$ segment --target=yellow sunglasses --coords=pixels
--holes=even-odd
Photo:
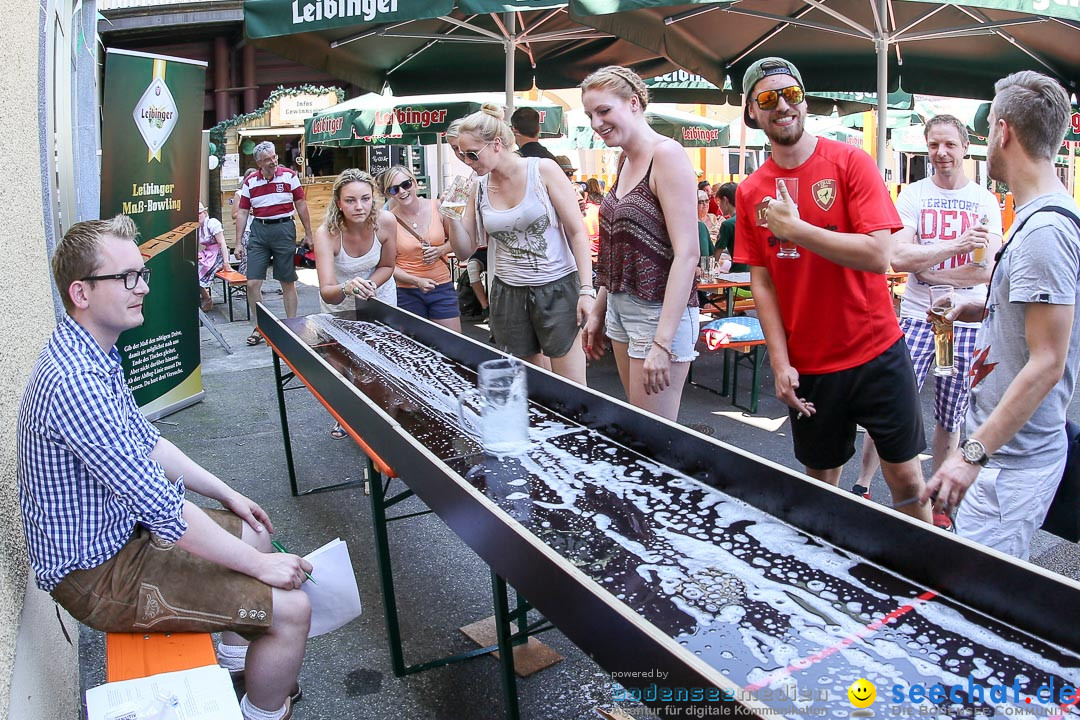
[[[756,96],[755,100],[762,110],[771,110],[777,107],[781,94],[789,106],[794,106],[803,102],[805,95],[803,88],[797,84],[777,90],[767,90],[760,93]]]

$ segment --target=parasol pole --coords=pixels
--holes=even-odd
[[[885,175],[886,144],[888,109],[888,42],[885,34],[887,31],[886,20],[889,16],[889,0],[877,0],[879,8],[878,13],[881,21],[875,41],[877,72],[877,162],[879,171],[884,179]]]
[[[516,24],[514,13],[509,11],[504,14],[504,23],[510,32],[504,41],[505,55],[505,117],[506,121],[509,122],[510,117],[514,110],[515,66],[515,32]]]

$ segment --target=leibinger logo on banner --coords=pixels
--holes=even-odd
[[[164,81],[165,62],[155,61],[153,78],[133,110],[133,116],[136,126],[149,150],[148,163],[153,160],[161,161],[160,152],[176,126],[178,118],[178,110],[172,94]]]
[[[684,140],[692,141],[715,142],[719,135],[719,130],[711,128],[707,128],[695,125],[693,126],[687,126],[682,128],[682,136]]]
[[[336,117],[320,118],[313,121],[311,127],[311,132],[313,135],[320,134],[334,134],[340,131],[344,123],[344,117],[338,116]]]
[[[304,2],[293,0],[292,5],[292,23],[296,25],[338,18],[357,18],[366,21],[372,21],[378,16],[398,12],[398,0],[308,0]]]

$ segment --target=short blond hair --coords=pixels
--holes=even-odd
[[[966,125],[956,117],[950,114],[939,114],[926,121],[924,128],[924,139],[928,139],[929,134],[932,128],[937,125],[946,125],[954,127],[958,133],[963,147],[967,148],[969,144],[969,137]]]
[[[1030,157],[1037,159],[1052,160],[1060,149],[1069,126],[1071,110],[1068,94],[1060,84],[1046,75],[1033,71],[1019,71],[998,81],[995,85],[995,95],[992,105],[992,113],[998,119],[1004,119],[1015,133],[1021,146]]]
[[[111,236],[123,240],[135,241],[138,236],[138,230],[133,220],[127,215],[120,214],[108,220],[90,220],[77,223],[68,230],[54,251],[51,261],[53,277],[66,310],[70,313],[74,308],[69,292],[70,284],[82,278],[95,274],[101,262],[100,250],[104,237]]]
[[[505,112],[503,107],[493,103],[484,103],[481,109],[463,118],[458,128],[458,136],[465,133],[473,134],[484,142],[489,143],[498,138],[504,147],[512,150],[514,143],[514,136],[511,128],[504,118]]]
[[[593,90],[606,90],[628,101],[633,97],[637,97],[643,111],[649,102],[649,91],[643,80],[634,71],[624,67],[611,65],[603,67],[595,71],[585,78],[580,85],[582,92]]]

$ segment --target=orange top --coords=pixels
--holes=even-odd
[[[431,279],[438,284],[448,283],[451,279],[448,263],[443,259],[429,265],[423,262],[423,251],[419,239],[399,223],[395,223],[397,234],[397,266],[413,276]],[[439,215],[435,203],[431,201],[431,218],[427,231],[427,242],[433,246],[441,246],[448,241]],[[402,222],[409,222],[402,218]]]

